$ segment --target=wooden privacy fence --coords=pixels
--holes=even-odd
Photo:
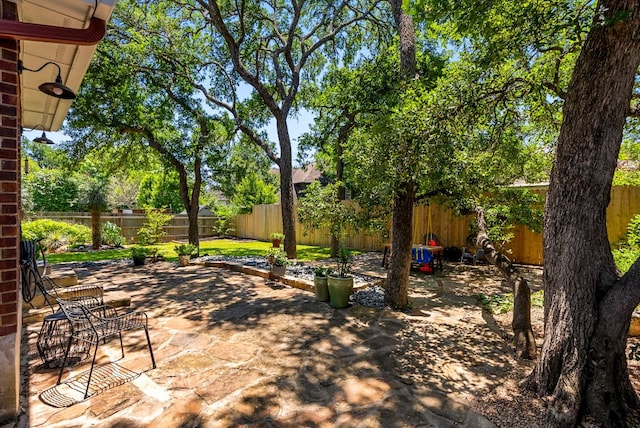
[[[429,210],[431,217],[431,232],[436,234],[440,243],[445,246],[463,247],[468,245],[469,225],[474,216],[456,216],[453,211],[433,203],[430,207],[420,205],[414,206],[413,243],[421,243],[428,230]],[[610,205],[607,210],[607,226],[610,243],[613,243],[625,238],[629,221],[635,215],[640,214],[640,187],[618,186],[612,189]],[[280,204],[254,206],[251,214],[240,214],[235,221],[237,237],[269,241],[272,232],[282,232],[282,220]],[[508,256],[517,263],[542,265],[542,235],[532,231],[524,226],[518,226],[513,229],[514,237],[507,248],[512,252]],[[389,241],[379,236],[367,236],[363,233],[352,233],[344,242],[347,247],[362,250],[380,250],[383,243]],[[296,227],[296,239],[299,244],[328,246],[331,242],[328,230],[306,231],[298,221]],[[544,197],[546,193],[546,186],[528,189]]]
[[[117,214],[103,213],[101,216],[101,223],[111,222],[120,227],[122,236],[130,243],[134,241],[138,230],[146,221],[146,215],[142,214]],[[48,219],[70,223],[81,224],[91,227],[91,215],[87,212],[40,212],[32,216],[35,219]],[[173,215],[169,224],[163,227],[166,234],[162,239],[165,243],[175,240],[184,240],[188,238],[188,217],[185,215]],[[199,216],[198,221],[198,232],[200,237],[209,237],[213,236],[213,228],[217,223],[218,218],[214,216]]]

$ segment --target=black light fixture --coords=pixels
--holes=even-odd
[[[47,138],[44,127],[43,125],[37,125],[31,130],[36,130],[40,126],[43,130],[42,135],[39,137],[33,139],[33,142],[35,142],[43,144],[51,145],[56,144],[51,139]]]
[[[74,99],[76,96],[73,91],[62,83],[60,66],[54,62],[47,62],[37,69],[30,69],[24,66],[21,60],[18,63],[18,69],[20,73],[24,70],[34,72],[38,72],[48,65],[51,64],[57,66],[58,72],[55,82],[49,82],[43,83],[39,86],[39,90],[48,95],[62,99]]]

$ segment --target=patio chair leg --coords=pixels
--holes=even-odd
[[[61,382],[61,379],[63,374],[64,368],[66,364],[71,347],[73,338],[74,337],[70,335],[64,356],[62,364],[60,370],[57,382],[58,386]]]
[[[121,350],[122,358],[124,358],[124,350],[122,336],[122,332],[119,332],[119,337],[121,346]]]
[[[152,368],[156,369],[156,364],[152,348],[152,346],[150,341],[150,337],[148,332],[148,328],[145,327],[145,332],[149,349],[150,354],[152,362]]]
[[[87,398],[89,394],[88,394],[93,371],[97,354],[98,348],[98,343],[100,342],[97,342],[95,348],[94,354],[91,365],[88,377],[84,398],[85,399]]]

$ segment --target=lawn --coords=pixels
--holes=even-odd
[[[219,239],[203,241],[200,244],[200,255],[249,256],[264,256],[271,243],[251,240]],[[84,252],[72,252],[51,254],[47,254],[47,261],[52,264],[66,262],[77,262],[127,259],[131,257],[129,248],[118,249]],[[298,261],[315,261],[329,258],[330,249],[326,247],[298,245],[297,249]],[[164,256],[165,260],[174,261],[179,259],[173,249],[176,243],[165,243],[152,246],[158,249],[158,253]]]

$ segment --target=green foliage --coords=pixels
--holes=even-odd
[[[633,217],[630,221],[627,228],[627,243],[631,246],[640,248],[640,214]]]
[[[318,265],[313,268],[314,276],[321,277],[327,277],[328,275],[327,269],[326,269],[322,266]]]
[[[149,254],[150,250],[147,246],[141,245],[130,246],[130,254],[132,258],[140,258],[145,257]]]
[[[196,246],[191,244],[179,244],[174,246],[174,251],[180,256],[188,256],[192,255],[195,251],[196,250]]]
[[[280,241],[284,240],[285,236],[284,234],[276,232],[272,233],[271,232],[270,238],[273,240],[280,240]]]
[[[205,240],[200,242],[200,252],[203,254],[228,256],[236,257],[249,256],[264,256],[266,251],[271,247],[271,243],[256,241],[221,239]],[[51,254],[46,257],[50,263],[74,262],[109,260],[118,260],[125,259],[130,257],[130,248],[125,249],[107,250],[85,252],[72,252]],[[328,259],[330,251],[328,247],[323,247],[300,245],[298,248],[298,260],[313,261]],[[168,243],[157,245],[158,253],[164,254],[167,260],[177,260],[177,256],[172,256],[174,244]]]
[[[114,223],[110,222],[102,223],[102,228],[101,235],[103,244],[111,246],[121,246],[124,242],[124,238],[121,234],[121,228]]]
[[[233,218],[239,213],[237,207],[221,205],[215,208],[215,213],[218,218],[216,223],[213,229],[214,235],[222,237],[229,237],[235,232],[235,228],[232,222]]]
[[[54,251],[64,246],[68,246],[83,245],[91,241],[91,231],[88,227],[77,224],[72,224],[46,219],[41,219],[22,223],[22,239],[33,240],[40,239],[43,246],[49,251]]]
[[[277,266],[285,266],[291,263],[283,249],[279,248],[272,247],[267,249],[266,256],[269,261],[273,260],[273,264]]]
[[[32,205],[30,208],[33,211],[43,211],[64,212],[77,210],[78,186],[68,173],[61,170],[42,170],[30,172],[24,179],[24,192],[28,194],[28,198]]]
[[[499,293],[488,295],[482,293],[477,295],[478,300],[485,310],[496,315],[505,313],[513,310],[514,301],[512,293],[500,294]],[[540,307],[544,307],[544,294],[543,289],[535,292],[531,293],[531,302],[532,306]]]
[[[626,273],[630,268],[640,257],[640,248],[636,247],[629,247],[623,244],[612,251],[613,257],[615,262],[618,269],[621,273]]]
[[[159,209],[167,207],[174,213],[180,212],[184,209],[184,205],[181,199],[179,191],[179,181],[176,173],[167,173],[163,174],[155,173],[149,173],[141,181],[138,193],[137,201],[139,206],[148,207]]]
[[[353,262],[354,257],[351,251],[344,247],[340,247],[336,260],[337,264],[337,276],[343,278],[348,277],[351,271],[351,267]]]
[[[276,188],[272,185],[267,183],[256,175],[254,172],[248,172],[247,174],[234,189],[234,194],[232,198],[232,202],[235,206],[242,207],[243,210],[250,211],[254,205],[265,204],[271,204],[277,202],[277,197]]]
[[[338,184],[334,183],[323,186],[316,180],[306,188],[305,195],[298,200],[298,218],[300,222],[306,229],[313,230],[317,230],[321,228],[327,228],[332,236],[340,239],[344,237],[350,227],[357,228],[356,217],[356,213],[353,206],[338,199]]]
[[[523,225],[535,232],[541,232],[543,219],[543,199],[537,194],[524,189],[514,188],[499,188],[488,195],[475,195],[467,199],[461,199],[450,202],[458,212],[470,211],[474,209],[472,204],[480,204],[484,208],[486,220],[489,228],[488,233],[489,237],[497,248],[501,251],[507,251],[504,246],[514,238],[513,227],[517,225]],[[478,233],[475,220],[470,223],[470,236],[474,236]]]
[[[107,191],[107,186],[105,182],[88,177],[83,177],[80,183],[78,191],[79,195],[78,196],[79,201],[78,204],[81,209],[89,211],[104,211],[108,208]]]
[[[259,182],[258,186],[265,186],[261,191],[265,191],[266,195],[259,200],[268,200],[270,191],[274,191],[279,188],[278,175],[270,172],[271,160],[266,156],[265,152],[250,141],[246,136],[242,135],[237,143],[232,146],[230,152],[229,156],[226,160],[221,172],[216,178],[216,187],[227,197],[232,201],[236,196],[236,192],[240,191],[246,195],[246,189],[251,183],[241,183],[251,176],[250,180]],[[243,204],[244,195],[239,197],[238,204]]]
[[[172,218],[171,214],[164,213],[163,211],[147,208],[146,211],[147,220],[146,221],[137,232],[137,242],[141,245],[151,245],[160,242],[161,238],[165,235],[164,226],[168,224]]]
[[[612,252],[617,267],[621,273],[626,273],[636,260],[640,259],[640,215],[635,215],[630,221],[627,228],[627,237],[624,241],[616,243]]]

